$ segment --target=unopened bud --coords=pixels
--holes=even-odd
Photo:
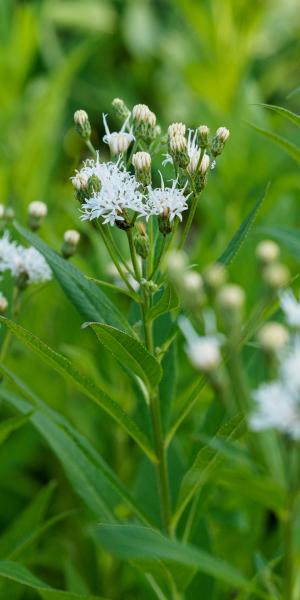
[[[234,284],[227,284],[221,288],[218,294],[218,302],[220,306],[224,309],[229,310],[239,311],[243,308],[245,301],[245,293],[243,289],[239,286]]]
[[[5,207],[1,202],[0,204],[0,219],[3,219],[5,215]]]
[[[188,263],[188,257],[186,253],[182,251],[173,251],[168,253],[165,260],[166,266],[168,272],[170,277],[175,280],[182,277],[182,272],[186,267]]]
[[[114,132],[109,135],[108,144],[112,155],[116,155],[126,153],[131,143],[134,139],[134,136],[132,134],[125,132]]]
[[[74,114],[74,119],[75,127],[78,132],[81,136],[82,138],[86,140],[90,138],[91,132],[91,128],[89,120],[88,115],[85,110],[77,110]]]
[[[74,230],[68,230],[64,233],[62,249],[62,254],[64,258],[68,258],[74,255],[76,252],[80,239],[80,235],[78,231]]]
[[[212,337],[206,336],[208,337],[200,337],[188,344],[187,349],[187,353],[191,362],[195,368],[205,373],[209,373],[217,369],[220,363],[221,359],[221,355],[219,345],[216,339]]]
[[[199,292],[203,290],[203,280],[200,274],[195,271],[190,270],[183,273],[181,281],[181,285],[184,290],[189,294],[191,294]]]
[[[6,311],[8,306],[8,301],[4,295],[0,292],[0,313],[1,315],[5,314]]]
[[[85,174],[78,173],[73,177],[71,178],[72,182],[73,185],[76,190],[79,191],[86,189],[88,185],[88,176]]]
[[[211,265],[205,270],[204,275],[204,281],[209,291],[214,291],[218,290],[222,286],[224,286],[227,280],[227,273],[226,269],[222,263],[216,263]]]
[[[4,213],[4,217],[6,221],[13,221],[13,220],[15,217],[15,212],[13,208],[11,207],[6,207]]]
[[[260,345],[265,352],[270,353],[276,353],[288,342],[289,336],[287,328],[279,323],[275,322],[269,322],[264,325],[260,330],[257,337]]]
[[[144,186],[151,185],[151,155],[146,152],[141,151],[134,154],[132,158],[132,163],[135,170],[136,179],[141,182]]]
[[[135,230],[134,237],[134,243],[137,254],[143,258],[144,260],[149,255],[150,249],[150,242],[148,237],[146,231],[144,223],[138,223]]]
[[[210,130],[207,125],[202,125],[198,127],[198,143],[200,148],[202,149],[206,149],[209,145],[209,138]]]
[[[230,133],[228,129],[225,127],[221,127],[217,129],[216,133],[213,138],[211,148],[212,155],[215,157],[221,154],[224,148],[226,142],[229,137]]]
[[[169,149],[172,157],[175,164],[182,168],[186,168],[189,163],[189,158],[187,148],[187,141],[185,137],[181,134],[177,134],[172,136],[169,141]]]
[[[168,136],[171,141],[172,136],[173,137],[176,136],[185,136],[186,130],[186,125],[180,122],[176,123],[172,123],[168,128]]]
[[[47,206],[44,202],[40,201],[34,201],[29,204],[28,209],[28,224],[30,228],[34,231],[38,230],[42,224],[44,219],[47,215],[48,210]]]
[[[143,104],[138,104],[133,107],[132,113],[134,133],[146,141],[149,142],[155,137],[156,115],[151,111],[147,105]]]
[[[170,210],[169,208],[165,208],[158,216],[158,223],[159,231],[165,236],[172,232],[172,223],[170,220]]]
[[[120,121],[124,121],[129,117],[130,113],[129,109],[128,108],[123,100],[119,98],[115,98],[112,102],[112,104],[115,114]]]
[[[263,280],[267,287],[274,291],[278,290],[286,285],[288,282],[290,275],[289,271],[286,265],[279,263],[274,262],[267,265],[263,270],[262,274]]]
[[[257,245],[256,250],[256,256],[258,261],[264,266],[271,263],[275,262],[279,259],[280,253],[280,249],[277,243],[271,240],[264,240]]]
[[[209,154],[204,153],[203,157],[199,166],[199,173],[203,176],[206,174],[209,168],[210,164],[210,159],[208,155]]]

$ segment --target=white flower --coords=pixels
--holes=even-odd
[[[196,333],[188,319],[182,316],[178,319],[178,324],[184,335],[187,341],[185,349],[188,356],[193,366],[201,371],[208,373],[208,372],[212,371],[218,367],[221,361],[221,356],[220,347],[222,344],[222,335],[210,333],[204,336],[200,336]]]
[[[300,439],[300,338],[296,336],[288,350],[282,352],[280,361],[279,376],[277,380],[270,383],[264,383],[254,392],[253,396],[256,403],[256,408],[250,417],[249,422],[251,428],[257,430],[261,430],[273,428],[296,439]]]
[[[79,242],[80,238],[80,233],[76,230],[65,230],[63,238],[65,243],[77,246]]]
[[[16,243],[10,240],[8,231],[5,231],[3,236],[0,240],[0,272],[3,272],[9,269],[12,273],[12,275],[17,275],[17,269],[16,264],[18,252]]]
[[[188,209],[187,199],[182,190],[177,189],[177,180],[173,180],[172,187],[165,187],[164,182],[161,175],[161,187],[153,189],[149,185],[148,189],[147,214],[147,220],[152,215],[160,215],[167,211],[170,222],[172,222],[176,216],[182,221],[182,212]]]
[[[135,177],[126,171],[120,159],[115,163],[109,162],[105,163],[101,163],[98,155],[96,160],[87,160],[81,170],[77,175],[84,175],[89,179],[93,174],[97,177],[100,183],[100,190],[94,192],[90,198],[86,198],[82,206],[82,220],[92,220],[96,218],[101,218],[104,224],[108,223],[113,226],[117,220],[125,220],[121,213],[125,209],[130,209],[142,215],[146,215],[146,208],[143,200],[143,196],[139,189],[139,184]]]
[[[88,120],[88,115],[85,110],[79,109],[81,110],[77,110],[74,114],[74,120],[75,124],[83,128],[85,126],[89,119]]]
[[[229,137],[230,135],[230,131],[225,127],[219,127],[216,132],[216,137],[223,143],[225,143]]]
[[[105,134],[102,140],[109,145],[110,151],[112,155],[126,153],[131,143],[135,138],[131,130],[129,133],[125,131],[128,124],[129,116],[125,121],[120,131],[121,132],[114,132],[110,133],[106,119],[107,115],[103,114],[103,122],[105,130]]]
[[[300,327],[300,302],[297,301],[292,291],[293,290],[287,290],[282,293],[280,298],[281,300],[281,307],[285,314],[288,323],[292,326],[296,327]]]
[[[28,206],[28,211],[29,215],[35,217],[42,218],[46,216],[48,211],[47,206],[44,202],[40,201],[32,201]]]
[[[208,171],[210,164],[210,159],[208,154],[204,153],[200,165],[198,166],[200,158],[201,151],[197,143],[198,131],[189,130],[187,148],[188,154],[190,161],[188,168],[189,172],[194,173],[198,167],[200,173],[203,175]]]
[[[17,271],[19,275],[25,273],[28,279],[28,283],[40,283],[45,282],[51,280],[52,275],[51,270],[48,265],[43,256],[33,247],[25,248],[21,246],[18,246],[18,255],[16,263]]]

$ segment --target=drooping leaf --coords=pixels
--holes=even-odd
[[[109,551],[113,554],[126,560],[138,560],[139,562],[153,560],[154,562],[158,560],[164,560],[168,562],[173,562],[178,565],[183,565],[204,572],[237,588],[241,588],[247,585],[247,581],[239,571],[227,563],[193,546],[181,543],[173,539],[167,538],[157,531],[152,529],[133,525],[99,525],[96,530],[96,539]]]
[[[294,144],[290,142],[284,138],[274,133],[259,127],[254,124],[250,123],[248,124],[259,133],[270,140],[276,144],[284,150],[298,163],[300,163],[300,149]]]
[[[35,410],[30,417],[31,423],[45,439],[60,460],[75,490],[94,514],[98,517],[114,520],[113,505],[123,503],[144,523],[148,521],[143,512],[138,506],[135,500],[117,476],[88,441],[61,415],[48,407],[36,396],[28,388],[21,380],[5,367],[1,366],[2,373],[12,381],[29,401],[22,399],[2,385],[0,392],[0,397],[22,413],[29,413],[34,405]]]
[[[291,111],[279,106],[261,103],[260,106],[261,106],[270,110],[277,113],[278,114],[283,117],[300,127],[300,115],[297,114]]]
[[[161,295],[157,303],[151,308],[149,316],[153,320],[160,316],[177,308],[179,304],[179,299],[173,287],[168,285],[164,290]]]
[[[112,353],[119,362],[142,379],[149,387],[155,387],[161,379],[162,371],[158,362],[138,340],[124,332],[107,325],[99,323],[88,323],[84,325],[92,328],[101,344]]]
[[[0,560],[0,578],[8,579],[21,584],[37,591],[40,596],[45,600],[105,600],[97,596],[85,595],[54,589],[31,573],[25,566],[16,562],[8,560]]]
[[[229,265],[241,247],[247,236],[253,224],[259,210],[267,194],[269,187],[269,183],[263,194],[257,201],[230,241],[227,247],[221,256],[219,257],[217,262],[219,262],[225,265]]]
[[[147,454],[151,460],[156,460],[149,441],[144,434],[138,427],[133,419],[122,409],[120,405],[113,400],[106,394],[89,378],[81,374],[64,355],[58,353],[48,346],[41,340],[16,323],[10,320],[0,316],[0,321],[11,330],[14,335],[55,370],[72,381],[81,391],[91,399],[121,425],[143,450]]]
[[[69,261],[65,260],[37,236],[15,222],[15,229],[33,246],[42,254],[51,268],[58,282],[69,299],[84,318],[91,321],[97,321],[107,323],[125,330],[130,330],[130,327],[126,319],[99,287],[93,282],[89,280]]]

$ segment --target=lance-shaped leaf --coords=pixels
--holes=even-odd
[[[23,565],[13,561],[8,560],[0,561],[0,578],[7,579],[18,583],[37,591],[40,596],[45,600],[106,600],[98,596],[84,595],[66,591],[60,590],[53,588],[34,575]]]
[[[162,375],[162,371],[158,362],[138,340],[128,334],[113,327],[99,323],[86,323],[83,327],[91,327],[96,334],[98,339],[103,346],[112,353],[115,358],[126,368],[133,372],[145,382],[150,388],[154,388],[159,382]]]
[[[122,409],[120,405],[113,400],[98,386],[88,377],[80,373],[64,355],[58,353],[48,346],[44,342],[16,323],[10,320],[0,316],[0,322],[10,329],[14,335],[55,370],[72,381],[84,393],[121,425],[143,450],[147,454],[150,459],[155,461],[155,455],[146,436],[138,427],[134,420]]]
[[[298,163],[300,163],[300,148],[295,145],[284,138],[274,133],[259,127],[252,123],[248,124],[256,131],[276,144],[284,150]]]
[[[179,299],[173,287],[169,285],[167,285],[160,297],[157,303],[151,308],[149,316],[153,320],[166,313],[177,308],[179,305]]]
[[[98,321],[107,323],[126,330],[130,330],[130,326],[125,318],[100,288],[92,281],[87,279],[78,268],[60,256],[37,236],[15,222],[15,229],[32,245],[42,254],[51,268],[57,280],[66,295],[84,318],[93,321]]]
[[[279,106],[261,103],[259,105],[272,111],[276,113],[285,118],[299,127],[300,127],[300,115],[297,114],[291,111]]]
[[[1,423],[0,424],[0,444],[4,443],[7,438],[15,431],[24,425],[28,422],[29,416],[24,416],[26,417],[14,417],[7,419]]]
[[[244,588],[248,583],[241,573],[229,564],[213,556],[206,552],[191,545],[183,544],[176,540],[167,538],[157,531],[152,529],[133,525],[99,525],[96,530],[96,539],[109,551],[113,554],[127,561],[130,560],[147,561],[147,565],[150,561],[164,560],[168,562],[174,563],[174,568],[179,565],[183,565],[208,574],[227,583],[236,588]]]
[[[265,191],[255,204],[230,241],[227,247],[223,253],[218,259],[218,262],[222,263],[225,265],[229,265],[239,250],[246,238],[253,224],[259,210],[267,194],[269,187],[269,183],[265,190]]]

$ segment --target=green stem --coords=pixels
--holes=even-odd
[[[163,236],[160,249],[159,254],[156,261],[153,269],[149,276],[149,280],[153,279],[154,276],[157,272],[161,264],[161,262],[165,252],[167,244],[166,243],[167,239],[166,236]]]
[[[150,409],[154,439],[155,447],[158,460],[157,467],[157,477],[159,489],[161,505],[161,511],[163,527],[166,534],[170,534],[171,504],[169,486],[168,468],[166,450],[163,437],[163,433],[161,420],[160,407],[158,393],[154,392],[150,397]]]
[[[140,267],[137,256],[134,244],[132,229],[133,228],[131,228],[126,231],[128,240],[131,258],[132,263],[134,272],[137,280],[139,283],[141,280],[141,274]]]
[[[97,157],[97,153],[95,148],[92,143],[90,139],[86,139],[85,142],[87,147],[90,151],[94,157]]]
[[[182,236],[178,246],[178,250],[182,249],[184,245],[190,230],[190,228],[196,212],[198,201],[200,193],[196,195],[194,191],[193,196],[192,203],[188,214],[188,218],[186,222]]]
[[[114,251],[114,249],[109,239],[106,234],[104,227],[100,222],[101,221],[97,220],[97,225],[104,243],[111,258],[116,267],[121,278],[124,282],[131,293],[135,293],[134,289],[128,281],[128,280],[120,265],[117,257]]]

